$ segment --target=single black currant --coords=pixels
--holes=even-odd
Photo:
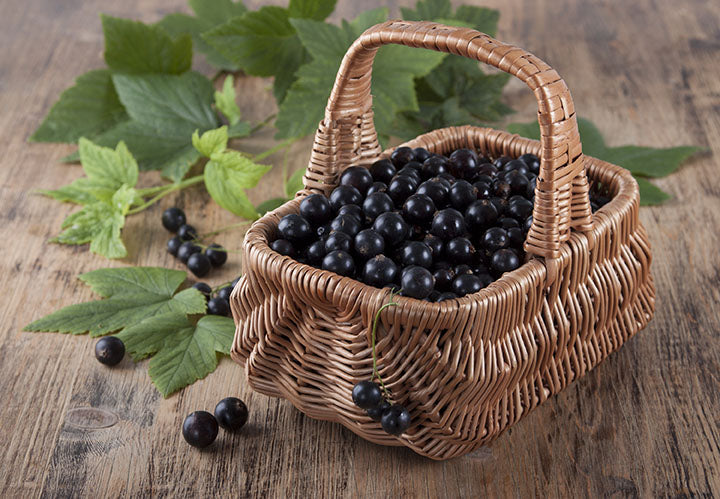
[[[448,160],[443,156],[432,156],[424,161],[422,166],[421,173],[422,178],[427,179],[435,177],[443,173],[449,172],[448,165]]]
[[[500,249],[494,253],[491,260],[491,264],[494,271],[499,274],[512,271],[520,267],[521,262],[517,254],[513,251],[509,249]]]
[[[208,274],[212,266],[209,258],[205,254],[197,252],[189,256],[187,263],[188,268],[192,273],[198,277],[203,277]]]
[[[420,182],[421,178],[420,174],[418,170],[410,166],[410,162],[408,165],[402,168],[398,171],[396,175],[397,177],[404,176],[408,176],[414,179],[418,183]]]
[[[354,187],[364,195],[373,182],[373,177],[368,169],[360,166],[351,166],[344,170],[340,176],[339,183],[341,185],[346,185]]]
[[[428,159],[432,155],[427,149],[420,147],[413,149],[414,157],[415,161],[422,163]]]
[[[509,157],[504,155],[497,158],[493,161],[493,163],[496,167],[501,168],[508,162],[512,160],[513,159]]]
[[[533,213],[533,203],[525,198],[520,198],[508,204],[507,214],[517,220],[524,220]]]
[[[481,243],[484,248],[490,251],[495,251],[507,247],[509,243],[508,233],[505,229],[498,227],[492,227],[483,233],[481,239]]]
[[[294,244],[302,244],[312,237],[312,229],[310,224],[303,216],[296,214],[288,214],[281,219],[278,225],[278,230],[282,238],[286,239]]]
[[[473,185],[476,190],[478,199],[488,199],[492,194],[492,190],[491,183],[486,182],[482,181],[476,181]]]
[[[383,429],[389,434],[397,436],[402,434],[409,428],[411,420],[410,415],[406,408],[396,403],[384,411],[381,417],[381,424]]]
[[[459,296],[452,292],[443,292],[437,297],[436,302],[440,302],[457,298]]]
[[[168,231],[173,232],[177,232],[180,227],[186,223],[186,217],[184,211],[176,207],[172,207],[165,210],[162,215],[162,224]]]
[[[239,282],[241,278],[242,277],[238,277],[231,282],[231,287],[235,288]]]
[[[355,236],[354,243],[354,250],[357,255],[363,259],[366,260],[383,253],[385,246],[383,237],[373,229],[364,229]]]
[[[403,265],[406,266],[417,265],[426,268],[430,268],[433,260],[432,251],[424,242],[418,241],[409,241],[401,248],[401,260]]]
[[[225,286],[217,291],[217,297],[225,300],[229,301],[233,288],[229,286]]]
[[[383,414],[386,410],[390,408],[390,403],[383,399],[378,406],[371,408],[366,410],[367,414],[372,420],[376,422],[380,422]]]
[[[478,189],[465,180],[459,180],[450,187],[449,194],[449,200],[452,207],[460,211],[464,211],[470,204],[477,200]]]
[[[346,252],[350,251],[352,247],[353,238],[348,234],[344,232],[332,231],[324,243],[324,248],[326,254],[330,252],[338,250]]]
[[[364,211],[361,206],[352,204],[348,204],[341,207],[337,212],[337,216],[346,215],[353,216],[359,223],[363,224],[366,218]]]
[[[465,212],[465,221],[472,232],[493,225],[498,220],[498,212],[495,206],[490,202],[486,200],[480,200],[472,203]]]
[[[402,212],[405,219],[412,224],[425,225],[431,221],[436,210],[435,204],[429,196],[422,194],[413,194],[404,202]]]
[[[219,426],[229,431],[236,431],[242,428],[248,420],[248,409],[245,403],[237,397],[228,397],[221,400],[216,406],[214,412],[215,417]]]
[[[464,237],[457,237],[448,241],[445,246],[445,256],[448,260],[448,261],[467,264],[471,262],[475,256],[476,251],[470,240]]]
[[[177,256],[179,248],[183,243],[183,241],[178,237],[176,236],[167,241],[167,250],[171,255],[176,256]]]
[[[386,192],[397,206],[401,206],[408,197],[414,193],[417,187],[417,182],[413,177],[405,176],[397,176],[392,179],[388,185],[388,188]]]
[[[220,245],[216,243],[212,243],[206,248],[205,253],[213,267],[219,267],[223,265],[227,260],[228,255],[227,251]]]
[[[473,274],[473,272],[472,267],[466,264],[460,264],[453,267],[453,271],[456,277],[457,276],[467,274]]]
[[[404,146],[396,148],[391,155],[390,158],[393,163],[396,167],[400,168],[409,162],[415,159],[414,151],[410,148]]]
[[[362,203],[363,197],[359,190],[354,187],[347,185],[340,185],[333,189],[330,195],[329,200],[332,208],[336,213],[342,206],[350,204],[361,205]]]
[[[393,260],[381,254],[379,254],[366,262],[363,269],[362,279],[364,283],[376,287],[381,288],[393,283],[397,282],[399,273],[398,267]]]
[[[336,231],[343,232],[353,237],[359,232],[361,228],[361,224],[354,216],[350,215],[340,215],[333,219],[330,225],[332,231]]]
[[[474,293],[481,290],[483,287],[483,283],[480,278],[472,274],[463,274],[458,276],[453,280],[452,287],[452,292],[459,296],[463,296]]]
[[[369,194],[363,202],[362,209],[368,219],[373,220],[382,213],[392,211],[395,207],[392,198],[384,192],[374,192],[376,193]]]
[[[273,250],[282,255],[288,256],[292,258],[296,257],[296,252],[295,248],[291,242],[285,239],[278,239],[273,241],[270,246]]]
[[[306,249],[304,254],[309,264],[316,266],[321,264],[322,260],[326,254],[325,245],[326,242],[322,240],[318,240],[309,245]]]
[[[369,170],[373,178],[377,182],[381,182],[388,184],[395,175],[397,170],[393,164],[389,159],[382,159],[384,160],[379,160],[372,164]]]
[[[528,165],[529,171],[535,174],[535,175],[539,174],[540,163],[540,159],[535,155],[530,153],[526,153],[517,158],[523,161]]]
[[[371,381],[362,381],[354,385],[352,392],[352,398],[355,405],[363,409],[369,409],[378,407],[383,399],[382,391],[378,385]]]
[[[207,302],[210,298],[212,293],[212,289],[207,283],[203,282],[198,282],[192,285],[192,287],[196,289],[202,293],[205,297]]]
[[[97,341],[95,345],[95,358],[101,363],[110,366],[114,366],[121,362],[125,354],[125,346],[122,340],[114,336],[106,336]]]
[[[207,304],[207,313],[211,315],[228,316],[230,312],[230,308],[228,300],[223,299],[218,297],[216,297],[209,300]]]
[[[417,194],[421,194],[426,195],[431,198],[436,207],[439,209],[446,205],[450,186],[441,179],[436,177],[422,183],[417,189]]]
[[[525,175],[529,172],[529,168],[527,164],[523,161],[519,159],[509,161],[502,166],[503,171],[509,172],[510,171],[516,171],[521,174]]]
[[[418,266],[410,266],[403,269],[401,277],[401,289],[403,295],[419,299],[424,299],[432,292],[435,282],[433,275],[425,268]]]
[[[436,212],[433,218],[431,228],[431,233],[436,236],[446,241],[459,236],[463,234],[465,230],[465,222],[461,213],[453,208],[447,208]]]
[[[186,241],[179,246],[177,253],[177,257],[186,265],[191,255],[201,252],[202,250],[199,246],[190,241]]]
[[[348,277],[352,277],[355,271],[355,263],[352,257],[348,252],[340,250],[330,251],[323,259],[322,264],[322,269],[337,273],[337,274]]]
[[[182,427],[182,434],[187,443],[194,447],[201,448],[207,447],[214,442],[218,434],[218,423],[215,417],[207,411],[195,411],[187,416],[184,421]]]
[[[431,250],[434,260],[438,260],[442,254],[444,248],[444,244],[442,240],[438,237],[431,234],[425,234],[422,239],[422,240]]]
[[[520,226],[519,222],[516,219],[508,217],[500,217],[497,221],[497,225],[507,230],[507,229],[514,228],[519,228]]]
[[[386,244],[392,246],[396,246],[401,242],[407,238],[410,232],[410,228],[400,214],[396,212],[386,212],[378,216],[373,224],[373,229],[381,235],[384,239]]]
[[[324,195],[316,193],[308,196],[300,203],[300,215],[313,225],[318,226],[328,222],[332,217],[332,211],[329,200]]]
[[[386,192],[388,187],[387,183],[381,182],[374,182],[367,191],[367,196],[376,192]]]
[[[433,271],[433,276],[435,280],[435,286],[438,290],[445,291],[450,289],[455,275],[452,269],[446,268],[438,268]]]
[[[179,238],[185,241],[192,241],[197,239],[198,235],[196,229],[192,226],[188,224],[182,224],[178,229],[177,233]]]
[[[450,171],[457,179],[470,178],[477,172],[477,167],[479,158],[475,152],[469,149],[462,148],[454,151],[449,158],[449,165]]]

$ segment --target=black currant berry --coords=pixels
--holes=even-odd
[[[385,245],[383,237],[373,229],[366,229],[361,231],[355,236],[354,243],[354,252],[363,259],[366,260],[382,253],[385,249]]]
[[[449,290],[451,287],[455,274],[452,269],[444,268],[439,268],[434,270],[433,275],[435,282],[435,288],[442,291]]]
[[[495,251],[507,247],[509,243],[508,233],[504,228],[494,227],[487,230],[482,236],[481,243],[484,248],[490,251]]]
[[[424,235],[422,241],[430,248],[434,260],[438,260],[442,254],[444,248],[444,244],[442,240],[438,237],[431,234]]]
[[[397,176],[392,179],[388,185],[387,193],[393,201],[396,206],[401,206],[408,197],[414,193],[417,187],[417,183],[413,177],[405,176]]]
[[[407,238],[410,232],[410,228],[401,215],[395,212],[386,212],[378,216],[373,224],[373,229],[383,237],[387,245],[396,246],[401,242]]]
[[[401,250],[401,260],[403,265],[406,266],[417,265],[426,268],[431,268],[433,258],[431,249],[424,243],[419,241],[410,241],[405,244]]]
[[[436,207],[439,208],[444,207],[447,203],[447,199],[450,186],[438,178],[433,178],[422,183],[417,189],[417,194],[421,194],[426,195],[431,198]]]
[[[482,181],[476,181],[473,185],[477,192],[477,199],[488,199],[492,194],[492,190],[491,183],[486,182]]]
[[[432,221],[431,230],[430,230],[432,234],[444,240],[448,240],[462,235],[465,230],[465,222],[461,213],[454,209],[450,208],[446,208],[437,212],[434,216]]]
[[[467,264],[471,262],[475,256],[476,251],[470,240],[464,237],[456,237],[447,242],[445,246],[445,255],[448,261]]]
[[[226,250],[220,245],[216,243],[212,243],[206,248],[205,253],[213,267],[219,267],[223,265],[227,260],[228,254]]]
[[[428,159],[432,155],[427,149],[420,147],[413,149],[415,161],[422,163]]]
[[[183,242],[178,236],[171,238],[167,243],[167,250],[171,255],[176,256],[177,256],[179,248],[183,243]]]
[[[524,220],[532,214],[533,210],[533,203],[525,198],[520,198],[508,204],[507,213],[509,215],[517,220]]]
[[[384,411],[381,417],[381,424],[383,429],[389,434],[398,436],[404,433],[410,426],[410,415],[406,408],[400,405],[395,404]]]
[[[204,411],[195,411],[187,416],[183,422],[182,431],[183,436],[187,443],[194,447],[201,448],[207,447],[215,441],[218,433],[218,423],[214,416],[208,412]]]
[[[405,219],[412,224],[425,225],[431,221],[436,210],[435,205],[429,196],[422,194],[413,194],[404,202],[402,211]]]
[[[430,295],[433,289],[435,282],[433,275],[425,268],[418,266],[409,266],[404,269],[401,276],[401,288],[403,295],[419,299],[423,299]]]
[[[519,173],[524,175],[530,172],[527,164],[523,160],[515,159],[508,162],[503,165],[502,170],[506,172],[515,171]]]
[[[351,236],[346,233],[337,231],[332,231],[328,237],[325,241],[324,246],[325,252],[326,254],[338,250],[348,252],[351,250],[353,240]]]
[[[469,206],[465,212],[465,221],[472,232],[489,226],[495,223],[498,217],[498,211],[492,203],[485,200],[481,200],[473,203]]]
[[[422,178],[427,179],[435,177],[443,173],[448,173],[449,171],[447,163],[447,159],[443,156],[432,156],[423,162],[421,173]]]
[[[358,222],[362,224],[366,218],[365,214],[361,206],[352,204],[348,204],[341,207],[337,212],[337,216],[348,215],[354,217]]]
[[[226,430],[231,431],[236,431],[242,428],[248,420],[248,409],[245,403],[237,397],[228,397],[221,400],[216,406],[214,411],[214,415],[219,425]]]
[[[497,220],[497,225],[506,230],[512,228],[519,228],[520,226],[519,222],[513,218],[507,217],[502,217]]]
[[[501,168],[508,162],[512,160],[513,159],[509,157],[504,155],[495,159],[493,163],[496,167]]]
[[[375,192],[367,196],[363,203],[362,208],[366,217],[371,220],[373,220],[382,213],[391,211],[395,208],[394,203],[390,196],[384,192]]]
[[[366,262],[363,271],[362,278],[363,282],[371,286],[381,288],[393,283],[397,282],[399,273],[398,267],[393,260],[381,254],[379,254]]]
[[[382,392],[379,386],[375,383],[371,381],[362,381],[353,386],[352,397],[354,404],[363,409],[369,409],[378,407],[383,399]]]
[[[197,239],[198,235],[196,229],[192,226],[188,224],[182,224],[178,229],[178,237],[184,241],[192,241]]]
[[[346,185],[354,187],[364,195],[373,182],[373,177],[367,168],[359,166],[350,166],[340,175],[339,184],[342,185]]]
[[[288,256],[292,258],[296,257],[296,252],[294,247],[292,243],[285,239],[277,239],[271,243],[271,249],[282,255]]]
[[[228,316],[230,312],[230,308],[229,303],[227,300],[217,297],[216,297],[209,300],[207,304],[207,313],[211,315]]]
[[[325,245],[326,241],[319,240],[314,242],[307,247],[305,251],[305,257],[310,264],[314,266],[321,264],[322,260],[326,254]]]
[[[368,196],[376,192],[386,192],[388,187],[386,183],[382,182],[374,182],[370,187],[367,192]]]
[[[383,399],[378,406],[366,410],[367,414],[373,421],[380,422],[382,415],[386,410],[390,408],[390,403]]]
[[[179,246],[177,253],[177,257],[186,265],[191,255],[198,253],[203,250],[199,246],[190,241],[186,241]]]
[[[397,172],[396,177],[405,176],[412,177],[418,184],[421,179],[420,174],[418,170],[410,166],[411,163],[407,163],[409,164],[402,168]]]
[[[401,168],[402,167],[409,162],[415,159],[414,151],[410,148],[405,146],[396,148],[391,155],[390,159],[397,168]]]
[[[361,224],[354,216],[350,215],[339,215],[331,222],[330,226],[332,231],[344,232],[353,238],[361,229]]]
[[[500,249],[494,253],[491,260],[491,264],[494,271],[500,274],[514,270],[520,267],[521,262],[517,254],[513,251],[509,249]]]
[[[359,190],[354,187],[347,185],[341,185],[332,190],[329,199],[331,207],[336,213],[342,206],[350,204],[361,205],[363,198]]]
[[[456,178],[461,179],[465,178],[468,179],[477,173],[478,157],[476,153],[470,149],[462,148],[454,151],[449,158],[449,167],[450,171]]]
[[[114,366],[121,362],[125,354],[125,346],[121,339],[114,336],[106,336],[97,341],[95,348],[95,358],[101,363],[110,366]]]
[[[184,211],[176,207],[172,207],[165,210],[162,215],[162,224],[168,231],[173,232],[177,232],[180,227],[186,223],[186,217]]]
[[[373,178],[377,182],[381,182],[388,184],[395,175],[397,170],[391,161],[387,159],[382,159],[384,160],[379,160],[372,164],[369,170]]]
[[[539,174],[540,163],[540,159],[534,154],[527,153],[522,155],[518,158],[526,163],[529,169],[529,171],[537,175]]]
[[[206,301],[210,299],[212,293],[212,289],[207,283],[203,282],[198,282],[192,285],[192,287],[196,289],[204,295],[206,299]]]
[[[227,286],[222,288],[217,291],[217,297],[225,300],[229,301],[233,289],[231,286]]]
[[[453,267],[453,271],[456,276],[467,274],[473,274],[472,267],[466,264],[460,264]]]
[[[188,259],[187,264],[188,268],[192,273],[198,277],[203,277],[208,274],[212,266],[209,258],[205,254],[197,252],[191,255]]]
[[[296,214],[288,214],[281,219],[278,225],[278,230],[282,238],[286,239],[294,244],[302,244],[312,237],[312,229],[310,224],[303,216]]]
[[[464,211],[470,204],[477,200],[478,189],[465,180],[460,180],[451,186],[449,193],[449,200],[452,207],[460,211]]]
[[[308,196],[301,201],[299,210],[301,215],[314,226],[318,226],[328,222],[332,217],[332,211],[329,200],[324,195],[315,193]]]
[[[452,292],[443,292],[437,297],[436,302],[440,302],[457,298],[459,296]]]
[[[480,278],[472,274],[463,274],[458,276],[453,280],[452,287],[452,292],[459,296],[463,296],[480,291],[483,287],[483,283]]]
[[[352,257],[348,252],[340,250],[330,251],[323,259],[322,264],[322,269],[337,273],[337,274],[348,277],[352,277],[355,271],[355,263]]]

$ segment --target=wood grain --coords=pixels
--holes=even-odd
[[[163,249],[167,235],[158,222],[161,210],[173,203],[183,207],[202,231],[234,222],[199,189],[191,189],[128,221],[124,234],[130,255],[124,262],[109,262],[80,249],[47,244],[72,208],[32,194],[33,189],[58,187],[80,176],[79,167],[56,162],[73,148],[63,145],[26,145],[26,140],[62,90],[84,71],[102,66],[102,39],[98,11],[154,22],[167,12],[187,9],[182,1],[34,0],[24,2],[3,2],[0,20],[0,138],[3,175],[0,184],[0,283],[5,291],[0,324],[0,496],[177,496],[362,497],[595,496],[638,497],[720,495],[720,228],[720,184],[716,159],[720,146],[720,3],[701,0],[572,1],[489,0],[483,4],[501,9],[499,38],[534,51],[560,72],[571,89],[579,114],[595,121],[612,145],[631,143],[654,146],[698,144],[710,150],[673,176],[657,182],[675,197],[663,207],[642,209],[641,217],[652,239],[658,296],[656,316],[650,326],[590,374],[535,411],[488,448],[464,458],[438,464],[417,456],[407,449],[376,447],[336,425],[307,419],[285,402],[252,393],[245,384],[242,369],[225,358],[214,374],[166,400],[159,396],[147,378],[146,365],[126,361],[109,370],[92,359],[93,341],[85,337],[19,332],[25,324],[62,306],[90,299],[92,294],[74,278],[79,273],[110,265],[142,264],[181,268]],[[239,435],[223,434],[210,450],[197,452],[183,442],[179,430],[184,415],[196,409],[211,410],[222,397],[240,395],[252,409],[249,424]],[[255,122],[275,111],[266,80],[242,77],[239,82],[242,110]],[[505,96],[518,112],[513,121],[533,118],[534,99],[521,84],[510,83]],[[280,167],[275,169],[252,194],[256,201],[279,193]],[[382,3],[339,1],[335,20]],[[309,157],[308,140],[293,146],[292,168],[302,167]],[[236,257],[209,281],[217,283],[234,278],[240,270]],[[271,132],[237,145],[249,151],[262,150],[272,143]],[[241,233],[219,235],[218,243],[238,247]],[[149,184],[159,179],[150,175],[143,180]]]

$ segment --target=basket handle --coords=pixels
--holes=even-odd
[[[371,87],[372,62],[379,47],[388,43],[452,53],[489,64],[519,78],[533,91],[538,103],[538,120],[541,132],[540,170],[537,182],[532,226],[525,242],[525,251],[536,256],[554,259],[559,257],[561,244],[569,238],[571,227],[590,236],[592,221],[584,162],[573,102],[568,88],[556,71],[535,56],[520,48],[500,42],[474,29],[453,27],[435,23],[396,20],[379,24],[368,29],[349,48],[338,71],[335,83],[328,101],[324,117],[316,134],[311,159],[304,181],[307,190],[328,192],[337,182],[337,175],[350,164],[376,158],[381,152],[373,122]]]

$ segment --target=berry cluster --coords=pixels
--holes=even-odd
[[[380,422],[383,429],[389,434],[397,436],[405,432],[408,428],[410,424],[410,415],[408,411],[404,406],[397,404],[390,404],[384,396],[379,385],[371,381],[362,381],[354,386],[352,392],[352,398],[354,403],[359,407],[366,410],[367,414],[373,421]]]
[[[202,247],[198,244],[198,233],[194,227],[186,223],[185,213],[177,207],[172,207],[164,211],[162,215],[162,224],[169,231],[178,234],[167,242],[167,252],[178,258],[198,277],[203,277],[208,274],[212,267],[221,267],[227,260],[227,252],[220,244],[213,243],[206,247],[204,253]]]
[[[206,411],[195,411],[188,415],[184,420],[182,428],[182,433],[187,443],[194,447],[201,448],[207,447],[214,442],[218,434],[218,425],[228,431],[236,431],[243,427],[248,419],[248,409],[245,403],[240,399],[233,397],[227,397],[219,402],[215,408],[214,415]]]
[[[422,148],[398,147],[389,158],[377,161],[368,168],[357,166],[350,167],[342,173],[339,184],[328,197],[318,194],[309,195],[300,204],[300,213],[284,216],[278,227],[279,237],[270,244],[273,250],[308,264],[360,280],[368,285],[400,289],[405,296],[432,301],[443,301],[479,291],[504,273],[519,268],[525,256],[522,246],[531,224],[535,186],[540,162],[536,155],[526,154],[517,159],[502,156],[493,160],[468,149],[458,149],[448,156],[433,154]]]
[[[204,282],[198,282],[191,286],[201,292],[205,297],[207,304],[207,313],[212,315],[227,316],[230,314],[230,306],[229,301],[232,291],[240,278],[238,278],[233,281],[220,286],[214,290],[211,286]]]

